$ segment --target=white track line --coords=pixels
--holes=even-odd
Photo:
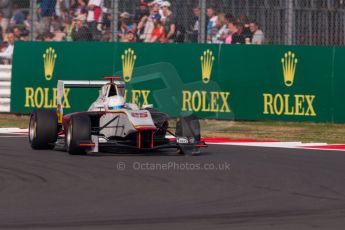
[[[311,143],[293,142],[237,142],[239,143],[233,142],[228,142],[226,143],[207,143],[209,144],[228,145],[243,146],[262,147],[284,148],[297,148],[302,147],[317,146],[328,145],[325,143]]]
[[[0,134],[15,134],[20,133],[18,134],[28,132],[28,129],[12,128],[0,128]]]

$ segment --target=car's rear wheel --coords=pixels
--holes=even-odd
[[[29,128],[29,140],[30,144],[33,149],[50,149],[54,148],[54,143],[56,142],[58,135],[58,120],[56,112],[53,110],[36,110],[31,113]]]
[[[81,155],[86,154],[86,150],[85,147],[80,147],[80,143],[86,141],[90,141],[91,139],[91,121],[89,117],[90,116],[82,115],[76,115],[72,116],[69,124],[66,136],[66,147],[69,154],[74,155]]]

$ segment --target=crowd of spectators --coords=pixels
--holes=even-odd
[[[37,20],[32,20],[32,16],[28,9],[21,9],[10,0],[0,0],[0,58],[3,58],[2,62],[6,62],[11,58],[13,51],[13,43],[18,40],[25,41],[33,39],[37,41],[112,41],[115,34],[120,42],[176,43],[179,42],[199,42],[200,18],[201,11],[198,6],[194,7],[191,13],[191,18],[188,26],[178,20],[170,2],[162,0],[138,0],[138,6],[135,12],[120,12],[116,33],[113,32],[111,25],[112,23],[111,0],[38,0],[34,15]],[[225,44],[262,44],[265,42],[264,33],[260,30],[259,25],[256,21],[248,20],[247,16],[241,16],[236,18],[229,14],[217,13],[214,8],[208,7],[206,13],[207,17],[205,30],[207,31],[206,43]]]
[[[187,29],[177,19],[172,9],[170,1],[156,0],[150,1],[144,0],[140,0],[140,6],[133,16],[127,12],[123,12],[120,16],[119,29],[119,41],[126,42],[158,42],[162,43],[195,42],[199,41],[200,20],[199,20],[201,12],[199,6],[194,6],[190,23]],[[229,14],[217,13],[213,7],[209,7],[206,12],[207,18],[206,23],[207,39],[207,43],[222,44],[264,44],[265,40],[264,34],[255,20],[250,20],[245,16],[241,16],[236,18]]]
[[[259,25],[257,21],[253,20],[249,20],[248,17],[243,15],[237,18],[230,14],[220,13],[217,14],[213,7],[208,7],[206,13],[207,18],[206,23],[207,39],[206,37],[207,43],[218,44],[254,44],[259,45],[265,43],[265,38],[264,34]],[[188,32],[189,36],[189,40],[193,42],[197,42],[198,38],[200,25],[199,18],[201,12],[199,6],[193,8],[194,21],[193,19]]]

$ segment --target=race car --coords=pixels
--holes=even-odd
[[[116,152],[117,149],[131,149],[139,151],[150,150],[156,150],[166,148],[175,148],[180,155],[195,155],[200,153],[200,148],[208,147],[200,138],[200,127],[199,120],[194,116],[182,116],[177,120],[175,134],[169,129],[169,118],[167,114],[155,110],[152,105],[146,105],[140,108],[135,104],[125,103],[125,83],[121,81],[121,77],[105,77],[104,81],[58,81],[57,92],[57,111],[40,109],[33,111],[30,118],[29,129],[29,140],[30,144],[33,149],[52,149],[63,150],[73,155],[102,152],[104,151]],[[79,112],[63,115],[62,103],[64,95],[65,88],[99,88],[99,95],[86,112]],[[167,134],[174,136],[174,138],[167,138]]]

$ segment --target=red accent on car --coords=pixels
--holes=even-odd
[[[121,76],[105,76],[104,79],[107,80],[112,80],[117,79],[118,80],[122,78]]]
[[[135,128],[139,131],[154,131],[158,129],[154,127],[138,127],[140,128]]]
[[[148,113],[146,112],[132,112],[131,115],[136,118],[147,118],[148,117]]]
[[[61,130],[58,132],[58,136],[66,134],[65,133],[65,131],[64,130]]]
[[[151,146],[150,146],[152,150],[154,147],[154,131],[152,131],[151,134]]]
[[[83,144],[78,145],[81,147],[94,147],[97,145],[93,143],[87,144],[85,143]]]
[[[138,148],[141,149],[141,134],[139,130],[138,135],[137,139],[138,137]]]

